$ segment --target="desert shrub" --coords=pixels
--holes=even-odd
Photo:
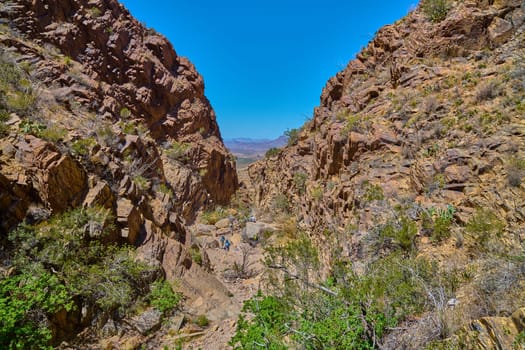
[[[265,153],[265,157],[268,158],[274,157],[280,154],[281,150],[280,148],[277,148],[273,147],[275,148],[271,148]]]
[[[305,236],[280,246],[268,249],[267,265],[270,269],[270,275],[266,280],[267,293],[260,292],[245,303],[243,311],[254,316],[249,318],[240,315],[236,333],[229,343],[236,349],[286,349],[290,348],[313,349],[373,349],[379,344],[387,329],[395,326],[411,314],[417,314],[429,308],[429,299],[438,287],[434,280],[437,270],[436,266],[423,259],[408,258],[395,254],[369,265],[364,274],[358,276],[346,262],[336,261],[332,267],[332,275],[323,283],[319,283],[320,275],[318,271],[319,262],[316,249]]]
[[[490,249],[490,243],[496,238],[500,237],[505,226],[504,222],[498,219],[497,215],[489,209],[483,208],[478,208],[466,224],[466,232],[470,234],[474,240],[473,244],[473,248],[482,252]]]
[[[160,282],[160,280],[155,282],[151,285],[150,292],[147,298],[148,298],[151,305],[156,308],[161,312],[165,313],[177,307],[182,299],[182,294],[174,292],[169,282],[165,280]]]
[[[73,155],[83,157],[88,155],[91,149],[96,143],[95,139],[92,137],[87,137],[75,141],[71,146],[71,152]]]
[[[521,331],[516,337],[513,343],[513,349],[516,350],[525,350],[525,331]]]
[[[289,129],[285,131],[284,134],[288,139],[287,144],[288,146],[292,146],[297,144],[299,140],[300,129]]]
[[[148,192],[151,187],[151,183],[147,178],[142,175],[136,175],[133,177],[133,181],[140,191],[143,191]]]
[[[227,211],[223,208],[219,206],[215,208],[216,209],[206,211],[202,213],[201,217],[201,221],[206,224],[213,225],[220,220],[224,218],[228,217],[228,215]]]
[[[423,229],[429,232],[432,241],[437,242],[441,242],[450,237],[451,233],[450,229],[454,219],[454,214],[456,210],[453,206],[449,205],[446,209],[437,209],[431,208],[427,211],[423,211],[421,215],[422,220],[423,224]]]
[[[301,196],[303,194],[306,188],[306,182],[308,178],[308,175],[304,172],[301,171],[294,173],[293,180],[295,188]]]
[[[190,145],[186,143],[182,142],[173,141],[165,151],[166,155],[171,159],[181,161],[183,162],[188,161],[188,155],[187,153],[190,147]]]
[[[364,188],[364,192],[363,199],[367,202],[373,201],[376,200],[381,200],[385,199],[382,187],[380,185],[372,184],[370,184],[367,180],[364,184],[363,182]]]
[[[490,100],[494,98],[500,94],[500,87],[494,81],[490,81],[480,85],[477,89],[476,94],[476,98],[477,102],[482,102],[488,100]]]
[[[4,349],[53,349],[49,346],[52,336],[51,332],[46,323],[47,315],[54,313],[61,310],[71,311],[74,305],[70,294],[67,289],[56,276],[46,271],[41,267],[30,272],[26,272],[12,276],[0,278],[0,346]]]
[[[12,277],[0,279],[0,327],[1,331],[0,340],[4,348],[45,348],[51,337],[49,326],[49,316],[62,309],[69,311],[79,302],[83,305],[93,307],[96,313],[112,314],[112,317],[121,317],[132,310],[132,305],[149,293],[150,285],[159,275],[158,269],[137,261],[133,248],[125,246],[121,247],[111,244],[102,244],[101,240],[114,230],[112,218],[107,210],[96,208],[72,210],[34,226],[23,224],[9,234],[9,238],[16,249],[13,253],[12,264],[16,272]],[[22,335],[32,331],[29,335]]]
[[[320,186],[316,186],[316,187],[312,189],[311,196],[315,201],[320,201],[323,197],[323,188]]]
[[[209,319],[204,315],[200,315],[195,319],[194,323],[200,327],[207,327],[209,324]]]
[[[131,115],[131,111],[126,107],[122,107],[119,113],[120,117],[124,119],[128,119]]]
[[[193,261],[199,265],[201,265],[202,267],[203,261],[202,254],[200,248],[197,246],[193,246],[190,250],[191,256]]]
[[[422,0],[421,5],[422,9],[427,18],[433,22],[439,22],[445,19],[448,13],[449,7],[448,0]]]
[[[405,216],[401,216],[398,220],[392,221],[383,226],[380,230],[380,237],[383,239],[389,239],[395,244],[403,250],[409,252],[415,249],[415,238],[418,231],[416,223]]]
[[[272,205],[273,209],[279,211],[279,212],[288,213],[290,212],[290,205],[288,199],[286,195],[282,193],[280,193],[273,198]]]
[[[56,142],[63,141],[64,139],[67,135],[67,130],[57,125],[51,125],[53,126],[48,126],[39,132],[37,136],[48,141],[56,143]]]
[[[520,186],[522,179],[525,175],[525,160],[521,158],[513,157],[508,161],[506,168],[507,172],[507,179],[510,186],[516,187]]]

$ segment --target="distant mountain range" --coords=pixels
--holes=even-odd
[[[287,144],[287,137],[284,135],[274,140],[264,139],[240,138],[226,139],[223,141],[232,154],[239,158],[258,158],[263,157],[267,150],[274,148],[281,148]]]

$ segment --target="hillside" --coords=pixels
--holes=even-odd
[[[433,1],[429,0],[398,22],[380,29],[373,40],[347,66],[327,83],[313,117],[299,131],[293,145],[275,155],[250,166],[248,170],[255,189],[255,202],[271,216],[281,215],[284,227],[296,221],[298,228],[287,233],[296,239],[302,234],[317,248],[320,273],[306,271],[303,279],[336,282],[333,288],[347,297],[337,301],[352,306],[358,296],[364,312],[354,317],[367,317],[362,337],[375,347],[386,349],[422,349],[432,341],[449,337],[465,325],[482,316],[507,316],[525,304],[523,292],[523,260],[525,148],[524,100],[525,94],[525,4],[521,1]],[[452,348],[510,348],[517,328],[509,326],[511,336],[500,335],[506,319],[492,318],[466,328],[460,337],[450,340]],[[298,319],[315,328],[299,328],[289,335],[304,347],[322,334],[322,329],[337,310],[335,301],[327,301],[311,290],[300,297],[314,299],[327,305],[322,321]],[[295,291],[288,300],[289,287],[279,287],[271,293],[289,307],[319,315],[307,305],[298,305],[292,300],[299,297]],[[388,320],[390,311],[395,315],[394,325],[386,326],[367,318],[378,311]],[[432,264],[435,281],[412,267],[422,261]],[[368,288],[366,297],[353,295],[364,280],[380,289]],[[396,293],[413,293],[410,301],[400,299]],[[349,269],[342,279],[337,273],[342,265]],[[334,330],[333,337],[322,341],[343,341]],[[282,278],[294,275],[288,270],[282,270],[281,261]],[[403,292],[395,288],[403,282],[408,284]],[[413,275],[400,281],[395,274]],[[408,270],[390,270],[398,264]],[[353,291],[347,291],[348,283],[355,283]],[[423,294],[416,298],[418,288],[423,288]],[[276,338],[289,333],[276,331]]]
[[[328,81],[310,120],[300,129],[287,131],[288,139],[263,142],[240,139],[223,142],[213,109],[205,95],[203,79],[189,60],[179,56],[164,36],[140,24],[117,0],[8,0],[0,4],[0,349],[428,349],[525,349],[525,3],[521,0],[425,0],[404,18],[379,30],[372,41],[340,72]],[[237,172],[234,154],[262,159]]]
[[[191,259],[191,236],[187,227],[193,223],[199,211],[228,202],[238,186],[234,160],[224,146],[212,107],[204,94],[204,82],[189,60],[178,55],[163,36],[143,26],[116,0],[62,0],[40,1],[17,0],[0,2],[0,241],[2,248],[0,256],[0,348],[45,348],[46,344],[58,345],[63,341],[79,342],[84,350],[95,345],[101,337],[124,333],[120,346],[127,341],[144,342],[143,335],[160,324],[162,311],[168,319],[181,299],[180,291],[189,299],[203,290],[202,281],[215,288],[215,294],[226,297],[227,291],[205,268]]]

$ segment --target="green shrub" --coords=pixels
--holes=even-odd
[[[268,158],[274,157],[280,154],[281,150],[280,148],[271,148],[265,153],[265,157]]]
[[[71,151],[73,155],[78,156],[88,156],[91,149],[96,143],[95,139],[92,137],[86,137],[88,138],[83,138],[75,141],[71,146]]]
[[[294,173],[293,180],[295,188],[298,192],[300,195],[304,194],[306,187],[306,182],[308,178],[308,175],[304,172],[301,171]]]
[[[190,145],[186,143],[182,142],[173,141],[169,147],[165,151],[166,155],[171,159],[180,161],[184,162],[188,161],[188,150],[190,149]]]
[[[148,296],[151,305],[156,308],[163,313],[172,310],[178,306],[182,298],[182,295],[174,292],[171,286],[168,281],[164,280],[165,281],[157,281],[152,284],[150,292]]]
[[[47,127],[39,132],[37,136],[48,141],[56,143],[56,142],[63,141],[67,134],[67,130],[57,125],[54,125],[50,127]]]
[[[415,249],[415,238],[418,231],[416,223],[405,216],[401,216],[401,218],[396,222],[391,222],[384,226],[380,231],[380,237],[390,239],[402,249],[405,251],[409,252]]]
[[[10,327],[14,324],[15,332],[33,329],[38,330],[30,338],[11,337],[12,343],[29,341],[33,344],[47,344],[51,333],[47,328],[49,324],[47,318],[60,309],[72,310],[73,305],[72,300],[95,308],[96,313],[100,312],[124,315],[132,310],[131,306],[148,293],[152,277],[157,275],[159,269],[137,261],[133,248],[125,246],[121,247],[110,244],[105,245],[100,242],[114,229],[108,210],[96,208],[88,209],[76,209],[53,217],[47,221],[34,226],[23,224],[9,234],[9,238],[16,249],[12,261],[19,280],[11,281],[4,279],[0,283],[1,292],[0,301],[0,327]],[[26,295],[19,293],[24,284],[30,289],[34,281],[36,287]],[[14,348],[44,348],[39,345],[29,346],[10,347]],[[12,285],[18,289],[15,294],[9,292]],[[6,336],[2,333],[0,342],[5,341]],[[16,308],[18,316],[13,314],[12,308]]]
[[[204,315],[199,315],[195,321],[195,325],[196,324],[201,327],[207,327],[209,325],[209,321],[207,317]]]
[[[0,347],[4,349],[53,349],[49,344],[52,337],[51,330],[47,328],[45,321],[46,316],[61,310],[71,311],[74,306],[71,295],[66,288],[55,275],[48,273],[39,267],[38,271],[27,272],[8,277],[0,278]]]
[[[398,253],[368,265],[364,274],[358,276],[346,262],[336,261],[331,269],[332,273],[326,283],[319,283],[317,250],[305,236],[279,247],[269,248],[266,264],[270,269],[265,288],[272,293],[265,295],[261,292],[244,304],[243,312],[254,315],[248,318],[241,314],[237,326],[236,333],[229,343],[235,349],[289,349],[373,349],[389,327],[394,327],[409,316],[423,312],[429,308],[429,301],[437,291],[434,278],[438,273],[436,265],[430,263],[425,259],[406,258]]]
[[[299,140],[300,133],[300,129],[289,129],[284,132],[285,135],[288,139],[287,144],[289,147],[297,144]]]
[[[363,199],[367,202],[373,201],[376,200],[384,200],[384,193],[382,188],[380,185],[372,184],[371,184],[367,181],[364,183],[365,187],[365,192],[363,196]]]
[[[498,238],[502,234],[505,224],[503,221],[499,220],[496,214],[490,210],[485,208],[478,208],[473,216],[468,220],[466,227],[466,232],[470,234],[474,239],[474,247],[481,251],[485,251],[489,248],[489,244],[494,238]]]
[[[131,115],[131,111],[126,107],[122,107],[119,113],[121,118],[128,119]]]
[[[143,176],[141,175],[136,175],[133,177],[133,181],[140,191],[149,191],[151,184],[149,180]]]
[[[453,222],[455,210],[453,206],[449,205],[446,209],[440,209],[436,210],[432,208],[429,210],[422,213],[423,228],[429,232],[432,241],[437,242],[441,242],[450,237],[451,233],[450,229]]]
[[[220,220],[229,216],[227,212],[224,208],[220,207],[216,207],[215,209],[210,211],[206,211],[201,215],[201,219],[203,223],[211,225],[213,225]]]
[[[272,205],[273,209],[279,211],[279,212],[288,213],[290,212],[290,207],[288,199],[286,195],[282,193],[280,193],[273,198]]]
[[[421,2],[421,6],[426,17],[433,22],[439,22],[445,19],[449,11],[449,7],[448,0],[424,0]]]
[[[525,331],[523,331],[517,335],[513,343],[513,349],[516,350],[525,350]]]

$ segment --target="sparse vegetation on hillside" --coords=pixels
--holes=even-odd
[[[423,0],[421,3],[421,7],[428,18],[433,22],[439,22],[445,19],[448,13],[450,7],[449,0]]]

